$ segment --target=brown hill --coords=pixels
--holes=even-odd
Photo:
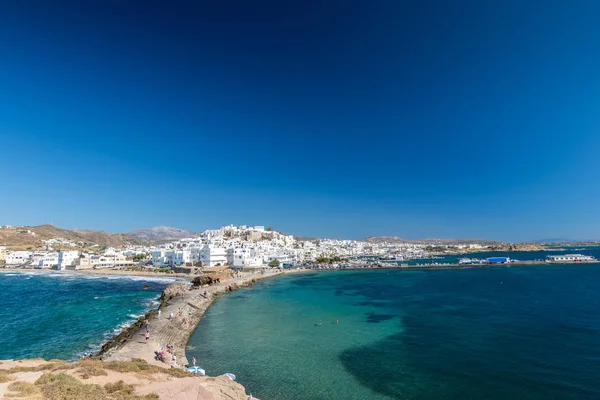
[[[129,245],[136,245],[145,244],[146,242],[122,233],[112,234],[104,231],[84,230],[69,230],[56,227],[52,225],[47,224],[38,226],[8,227],[0,228],[0,245],[15,249],[23,249],[30,248],[35,249],[44,247],[43,240],[54,239],[65,239],[78,244],[80,248],[93,245],[115,247],[123,247]],[[60,245],[57,247],[65,247]]]
[[[362,240],[369,243],[391,243],[400,244],[405,243],[429,245],[451,245],[475,243],[486,245],[497,246],[504,245],[504,243],[500,241],[479,239],[438,239],[434,238],[418,239],[406,239],[395,236],[372,236]]]

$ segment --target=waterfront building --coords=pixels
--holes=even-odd
[[[225,248],[221,247],[218,247],[208,244],[200,249],[200,260],[204,266],[222,266],[227,264],[227,254]]]
[[[167,256],[166,258],[167,251],[164,249],[157,249],[159,250],[155,250],[151,251],[151,257],[152,265],[157,268],[166,266],[167,264]]]
[[[53,268],[57,266],[58,266],[59,260],[59,256],[57,252],[48,252],[39,257],[36,267],[37,268],[42,269],[46,269]]]
[[[8,265],[21,265],[29,262],[33,254],[32,252],[28,251],[14,251],[7,254],[5,263]]]
[[[549,262],[592,262],[597,260],[593,257],[580,254],[566,254],[564,255],[550,255],[546,256],[546,261]]]
[[[75,262],[79,257],[79,251],[59,251],[58,254],[58,264],[54,267],[58,270],[65,270],[70,268],[74,266]]]
[[[118,268],[131,266],[134,264],[133,261],[127,260],[124,255],[98,256],[100,255],[84,255],[75,259],[74,265],[75,269],[87,269],[114,268]]]
[[[259,268],[263,266],[263,258],[258,255],[258,249],[252,247],[248,248],[244,247],[239,247],[237,248],[230,248],[226,250],[227,256],[227,262],[230,267],[236,269]]]

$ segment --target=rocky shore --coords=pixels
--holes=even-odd
[[[101,350],[95,358],[106,362],[129,361],[133,359],[142,359],[150,365],[164,368],[183,367],[190,364],[186,357],[185,350],[188,340],[209,306],[217,297],[245,286],[249,286],[260,280],[283,274],[280,272],[257,272],[255,273],[240,273],[228,279],[219,278],[215,279],[198,277],[188,283],[175,283],[168,286],[161,296],[159,309],[150,311],[103,346]],[[156,360],[156,352],[166,349],[167,345],[173,346],[173,350],[164,361]],[[194,397],[194,399],[203,399],[238,398],[236,397],[221,397],[218,393],[215,397]],[[147,325],[150,339],[145,339]],[[197,379],[212,379],[204,376]],[[176,360],[171,357],[175,354]]]
[[[142,360],[104,362],[96,360],[83,360],[71,363],[59,360],[28,359],[30,360],[0,360],[0,399],[9,398],[35,400],[45,399],[52,400],[171,400],[248,400],[243,386],[224,376],[214,377],[203,377],[174,368],[168,369],[151,365]]]
[[[159,308],[151,310],[104,345],[98,354],[92,358],[70,363],[60,360],[0,360],[0,398],[39,399],[65,400],[69,399],[122,400],[160,399],[205,400],[248,400],[245,389],[242,385],[225,376],[212,377],[189,373],[185,367],[188,363],[185,353],[187,341],[213,300],[221,295],[255,283],[260,280],[282,274],[282,272],[233,273],[229,271],[196,277],[191,281],[176,282],[166,287],[161,296]],[[155,353],[168,344],[173,346],[173,353],[164,361],[156,360]],[[145,338],[147,325],[150,339]],[[171,358],[174,353],[176,361]]]

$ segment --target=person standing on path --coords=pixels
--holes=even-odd
[[[148,342],[150,335],[148,331],[146,331],[145,335],[146,343]]]

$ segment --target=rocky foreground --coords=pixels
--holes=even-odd
[[[86,360],[70,363],[60,360],[49,360],[32,359],[16,361],[10,360],[0,361],[0,399],[95,400],[150,400],[167,399],[190,400],[247,400],[244,387],[224,376],[214,377],[203,377],[174,368],[168,369],[151,365],[142,360],[104,362],[96,360]]]
[[[225,376],[209,377],[187,372],[185,367],[188,363],[185,353],[185,348],[188,339],[210,304],[218,296],[252,284],[262,279],[276,275],[281,272],[224,274],[215,282],[212,277],[205,282],[200,276],[191,283],[178,283],[167,286],[161,298],[160,312],[153,310],[106,344],[94,359],[86,359],[71,363],[61,360],[46,361],[41,359],[0,361],[0,399],[89,400],[248,400],[244,387]],[[173,345],[174,349],[165,360],[158,361],[155,353],[168,344]],[[145,341],[146,324],[151,337]],[[177,355],[177,362],[171,359],[172,354]]]

